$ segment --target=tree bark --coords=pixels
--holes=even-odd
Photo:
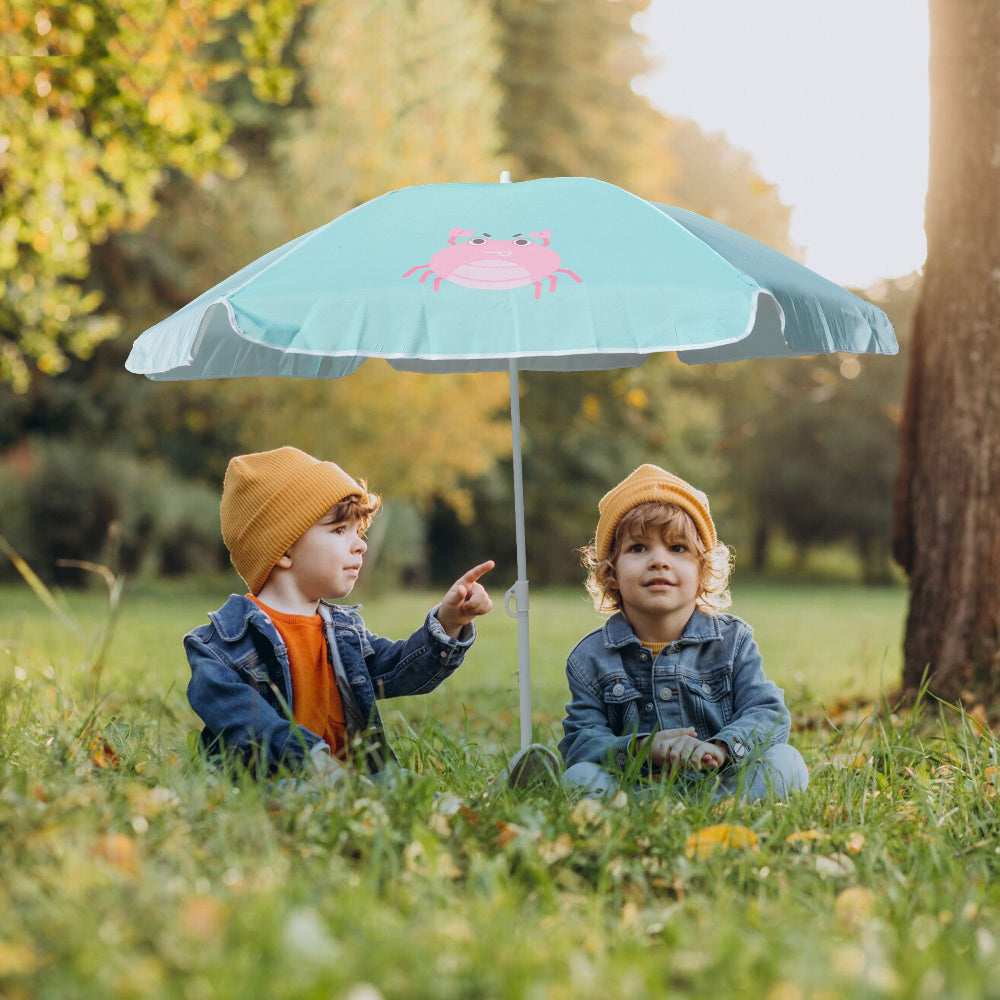
[[[926,217],[928,253],[920,303],[915,321],[901,436],[900,465],[896,489],[893,552],[910,578],[910,600],[904,647],[903,688],[914,691],[927,670],[931,691],[950,700],[987,699],[1000,693],[1000,5],[994,0],[930,0],[930,94],[931,98],[930,167]]]

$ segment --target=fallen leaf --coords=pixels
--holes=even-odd
[[[639,908],[634,901],[629,900],[624,903],[621,913],[620,919],[623,926],[629,929],[636,929],[639,925],[639,919],[640,913]]]
[[[717,824],[702,829],[689,836],[685,842],[685,855],[690,858],[700,858],[708,856],[717,849],[756,848],[757,838],[754,832],[747,827],[735,824]]]
[[[822,839],[824,835],[818,829],[807,829],[809,830],[794,831],[785,838],[787,844],[792,845],[801,844],[806,842],[815,841]]]
[[[107,740],[98,734],[90,743],[88,749],[93,764],[99,768],[116,768],[120,766],[121,761],[119,756]]]
[[[839,853],[828,856],[819,856],[815,858],[816,871],[823,877],[843,877],[851,875],[855,872],[855,867],[851,858],[847,855]]]
[[[852,855],[856,855],[860,854],[864,847],[867,839],[859,832],[854,832],[848,836],[845,844],[846,850]]]
[[[499,820],[495,823],[498,831],[497,838],[497,842],[498,846],[503,847],[515,840],[522,835],[529,834],[533,839],[537,839],[540,834],[536,831],[530,831],[516,824],[505,822],[507,821]]]
[[[863,751],[855,753],[842,753],[833,755],[830,760],[835,769],[860,771],[865,765],[867,761],[867,754]]]
[[[986,707],[983,703],[979,702],[966,712],[967,716],[975,725],[980,735],[985,735],[990,733],[990,724]]]
[[[173,790],[163,786],[156,786],[151,788],[140,782],[134,782],[126,789],[126,795],[133,810],[138,814],[147,818],[154,816],[166,810],[176,810],[181,804],[181,800]]]
[[[97,842],[91,852],[92,856],[121,871],[135,873],[139,868],[135,841],[123,834],[116,834],[107,835]]]
[[[450,793],[446,793],[436,800],[433,807],[435,813],[446,816],[452,816],[463,811],[464,805],[462,799],[455,795]]]
[[[572,854],[573,850],[573,843],[571,837],[564,832],[553,841],[540,843],[538,849],[540,855],[546,864],[552,864]]]
[[[839,922],[847,927],[856,926],[865,922],[871,917],[874,908],[875,898],[873,891],[863,887],[855,886],[844,889],[837,897],[835,903],[835,913]]]
[[[602,817],[602,807],[599,801],[594,798],[585,797],[580,799],[574,806],[570,812],[570,819],[581,833],[590,825],[597,822]]]

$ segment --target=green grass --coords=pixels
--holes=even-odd
[[[955,711],[929,702],[916,714],[843,709],[841,696],[874,699],[896,682],[904,594],[839,587],[737,586],[737,610],[755,624],[769,673],[786,687],[794,716],[809,724],[795,735],[812,769],[811,789],[783,804],[740,805],[676,798],[574,803],[559,791],[503,793],[492,779],[517,739],[516,628],[501,609],[482,621],[481,642],[460,672],[430,696],[387,704],[387,718],[403,762],[419,774],[390,788],[269,788],[221,780],[188,751],[186,739],[196,724],[183,695],[187,671],[178,638],[224,598],[224,589],[184,585],[127,590],[102,672],[94,674],[91,638],[106,616],[97,591],[66,599],[81,628],[62,624],[25,588],[0,588],[0,997],[63,1000],[92,997],[445,1000],[449,998],[616,998],[721,996],[759,1000],[890,997],[1000,997],[1000,858],[997,833],[997,740]],[[598,620],[577,593],[532,594],[533,687],[537,735],[553,743],[565,698],[563,667],[567,648]],[[395,594],[366,600],[366,619],[374,630],[399,635],[425,613],[431,594]],[[719,823],[751,831],[756,842],[697,855],[688,838]]]

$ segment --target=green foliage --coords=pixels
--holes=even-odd
[[[598,500],[608,489],[644,461],[658,462],[680,470],[694,478],[711,466],[705,453],[712,438],[714,412],[701,401],[697,387],[685,385],[685,376],[676,360],[658,356],[640,368],[608,372],[524,373],[520,377],[524,489],[529,578],[542,584],[575,582],[581,576],[576,551],[591,539],[596,526]],[[511,461],[501,459],[488,476],[470,485],[476,517],[462,529],[446,509],[439,510],[430,528],[429,550],[434,578],[441,582],[454,576],[463,562],[488,557],[498,559],[500,572],[513,572],[514,509]]]
[[[554,3],[380,0],[366,4],[197,0],[155,22],[148,4],[49,5],[37,11],[19,0],[4,14],[11,28],[2,41],[13,56],[0,70],[7,142],[27,143],[19,122],[39,131],[29,158],[0,151],[0,212],[17,216],[17,239],[4,245],[15,224],[0,222],[0,250],[17,258],[0,305],[0,342],[7,336],[8,375],[23,389],[34,351],[39,370],[59,371],[74,352],[90,356],[18,395],[0,392],[0,452],[33,434],[155,459],[215,490],[231,453],[291,442],[339,460],[389,496],[427,505],[436,495],[447,507],[434,524],[434,572],[442,580],[485,551],[513,562],[513,512],[505,380],[486,377],[409,377],[374,364],[335,384],[233,379],[202,384],[150,384],[120,370],[131,336],[272,247],[390,188],[439,180],[492,180],[503,165],[519,179],[542,174],[590,174],[718,218],[786,250],[788,211],[746,156],[688,122],[669,122],[629,89],[630,79],[647,66],[630,20],[643,0]],[[735,541],[787,527],[797,541],[850,537],[874,577],[885,573],[883,526],[895,443],[885,416],[897,403],[892,375],[867,362],[854,383],[807,361],[766,368],[687,370],[663,358],[619,374],[525,375],[523,404],[530,571],[533,579],[570,582],[579,578],[574,552],[592,533],[596,498],[641,460],[678,468],[710,492],[714,508],[738,524]],[[863,533],[844,534],[845,505],[826,505],[861,461],[871,472],[849,491],[874,519]],[[810,392],[816,371],[836,387],[835,399],[796,410],[781,391]],[[119,321],[127,336],[93,347]],[[456,448],[447,430],[461,425],[468,443]],[[75,243],[64,253],[52,241],[71,232]],[[825,452],[804,433],[811,428],[827,440]],[[763,493],[757,479],[779,488],[777,498]],[[843,474],[835,484],[829,475],[840,459]]]
[[[647,5],[647,0],[586,0],[571,4],[530,0],[493,0],[492,8],[501,55],[497,77],[503,97],[498,120],[502,138],[502,151],[511,161],[508,165],[517,180],[565,175],[595,177],[628,187],[629,166],[640,151],[640,136],[650,105],[631,91],[631,79],[649,67],[639,38],[631,28],[631,17]]]
[[[390,786],[322,788],[229,783],[208,772],[185,742],[193,722],[175,678],[184,670],[178,645],[163,640],[180,634],[206,595],[160,588],[143,598],[127,596],[100,697],[46,619],[8,588],[0,607],[0,989],[11,998],[171,997],[394,998],[538,997],[627,1000],[664,993],[693,998],[721,992],[736,999],[990,997],[1000,968],[1000,865],[996,852],[998,740],[968,715],[927,705],[911,714],[881,706],[803,719],[812,727],[796,735],[812,768],[811,789],[783,804],[712,803],[697,796],[575,802],[560,791],[503,793],[495,781],[507,752],[489,741],[500,706],[486,697],[469,704],[464,723],[433,694],[418,701],[438,704],[439,721],[412,727],[393,722],[396,746],[413,775]],[[75,602],[97,628],[102,602],[85,594]],[[468,662],[456,678],[484,665]],[[795,632],[794,615],[781,628]]]
[[[119,331],[117,317],[101,310],[101,293],[87,285],[92,249],[118,231],[137,231],[156,214],[155,194],[168,170],[199,177],[211,171],[237,173],[240,165],[225,145],[230,125],[223,108],[209,99],[212,87],[242,69],[250,75],[259,94],[278,100],[288,95],[291,76],[279,60],[299,6],[291,0],[264,3],[259,0],[204,0],[167,6],[147,0],[105,0],[89,4],[59,0],[40,5],[31,0],[10,0],[0,11],[0,269],[0,382],[24,392],[30,382],[32,365],[46,375],[65,369],[68,355],[87,357],[96,345]],[[237,28],[244,58],[237,63],[207,59],[203,47]]]
[[[0,529],[14,549],[45,579],[77,584],[87,578],[77,567],[60,567],[60,561],[109,562],[129,575],[142,572],[172,575],[216,569],[225,562],[218,531],[218,497],[215,491],[180,479],[162,464],[106,450],[83,451],[69,443],[26,443],[13,460],[0,465]],[[0,575],[9,575],[11,568],[0,565]]]
[[[303,67],[310,108],[286,116],[276,154],[282,160],[290,215],[298,233],[337,216],[360,203],[400,187],[438,182],[497,180],[500,171],[495,159],[499,139],[496,121],[501,94],[493,79],[499,57],[488,5],[462,0],[372,0],[362,5],[345,0],[324,0],[316,5],[296,54]]]
[[[674,158],[676,169],[670,179],[671,203],[714,219],[797,259],[796,248],[790,243],[789,228],[792,209],[781,202],[776,186],[761,177],[750,155],[730,145],[722,133],[705,134],[695,122],[685,119],[671,119],[663,135],[663,142]]]
[[[917,289],[913,278],[885,284],[880,302],[893,320],[903,357],[832,356],[711,366],[712,382],[705,387],[720,400],[722,434],[720,451],[725,471],[724,488],[734,509],[744,520],[743,539],[754,539],[745,546],[756,569],[766,565],[768,540],[781,533],[803,550],[834,541],[849,543],[857,552],[868,582],[883,583],[888,579],[893,487],[906,351]]]

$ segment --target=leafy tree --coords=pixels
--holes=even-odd
[[[129,293],[134,314],[149,316],[165,290],[184,288],[181,302],[268,250],[388,190],[410,184],[495,176],[497,90],[492,80],[497,57],[488,12],[467,0],[409,2],[380,0],[361,6],[340,0],[318,0],[292,49],[303,79],[297,107],[278,118],[257,113],[250,140],[261,147],[240,179],[208,187],[185,183],[167,191],[168,205],[147,235],[155,234],[139,256],[147,274],[142,290]],[[502,416],[508,398],[505,380],[483,376],[411,376],[370,361],[353,375],[336,383],[295,380],[231,380],[184,388],[154,387],[172,399],[185,399],[195,412],[206,412],[218,426],[237,421],[239,448],[262,448],[289,442],[331,457],[396,497],[423,502],[436,490],[465,516],[469,509],[466,491],[457,485],[460,477],[477,477],[497,455],[510,450],[509,421]],[[463,431],[460,444],[453,437],[456,427]]]
[[[749,153],[731,145],[722,133],[706,133],[692,120],[672,117],[652,140],[664,146],[675,166],[669,176],[669,195],[675,204],[735,228],[783,253],[797,257],[801,251],[790,242],[789,229],[792,209],[780,201],[779,190],[760,175]],[[665,157],[647,156],[642,162],[660,165]],[[645,187],[636,189],[645,191],[655,183],[655,178],[650,178]]]
[[[434,497],[444,497],[462,520],[472,515],[468,492],[461,481],[476,479],[488,470],[498,456],[511,451],[510,415],[505,411],[510,395],[505,375],[424,375],[394,371],[385,362],[367,361],[351,376],[336,380],[258,379],[232,380],[244,403],[239,438],[246,449],[263,449],[294,442],[297,446],[334,460],[354,475],[365,477],[376,491],[426,504]]]
[[[497,79],[503,95],[499,115],[503,154],[516,179],[561,175],[592,176],[627,187],[630,165],[638,151],[641,129],[650,111],[649,103],[631,90],[631,80],[648,68],[640,37],[632,30],[631,18],[647,6],[649,0],[583,0],[571,4],[553,0],[493,0],[492,7],[501,55]]]
[[[31,381],[32,366],[44,375],[63,371],[71,355],[84,357],[120,329],[116,316],[102,310],[102,296],[87,285],[92,250],[114,232],[139,230],[156,214],[156,193],[168,170],[193,175],[236,172],[239,164],[225,145],[230,126],[224,108],[210,100],[213,86],[244,67],[258,93],[276,101],[287,97],[294,77],[281,63],[282,48],[295,21],[295,0],[201,0],[167,5],[149,0],[96,0],[92,2],[10,0],[0,8],[0,257],[0,380],[22,393]],[[242,62],[206,58],[205,47],[232,29],[238,31]]]
[[[712,466],[709,444],[714,434],[714,409],[681,370],[671,378],[664,370],[682,367],[672,356],[653,357],[643,367],[610,372],[523,372],[521,405],[525,517],[529,579],[540,584],[568,583],[580,579],[580,563],[575,551],[591,538],[596,527],[597,503],[603,493],[638,465],[648,461],[662,463],[702,482]],[[486,477],[471,485],[477,517],[463,530],[447,510],[438,510],[429,530],[434,578],[444,579],[479,551],[498,561],[498,574],[514,572],[514,508],[510,460],[503,460]],[[672,382],[669,393],[662,387]]]
[[[712,366],[713,382],[705,389],[720,401],[722,434],[719,445],[724,467],[723,486],[735,511],[739,513],[748,558],[740,563],[762,571],[767,563],[769,541],[781,534],[803,553],[818,545],[843,542],[855,547],[867,583],[887,581],[892,494],[904,367],[899,358],[835,355],[803,359],[776,359]],[[877,303],[889,313],[905,354],[917,289],[915,277],[886,282]]]
[[[496,123],[501,94],[494,80],[499,56],[488,8],[471,0],[372,0],[363,4],[342,0],[321,0],[311,14],[307,32],[294,52],[303,69],[309,108],[286,116],[275,152],[286,180],[294,236],[365,201],[402,186],[439,182],[498,180],[499,170],[496,155],[500,137]]]
[[[904,646],[904,687],[916,689],[929,668],[932,690],[946,698],[994,699],[1000,690],[1000,388],[1000,353],[996,341],[1000,320],[1000,155],[1000,7],[992,0],[931,0],[931,133],[930,166],[926,221],[928,255],[914,332],[902,430],[893,553],[910,577],[910,601]]]
[[[504,151],[515,176],[595,175],[653,200],[671,202],[721,219],[781,249],[787,249],[789,210],[756,172],[750,157],[729,146],[721,136],[706,136],[695,124],[667,119],[631,90],[631,79],[648,66],[630,20],[647,3],[592,0],[579,4],[498,0],[493,4],[502,56],[498,76],[503,95],[500,117]],[[710,488],[721,476],[715,445],[719,433],[717,397],[711,390],[712,372],[686,368],[669,358],[655,358],[641,368],[620,372],[549,374],[528,372],[521,375],[526,521],[530,578],[541,582],[568,582],[579,578],[579,564],[574,552],[594,530],[596,502],[607,488],[643,461],[664,462]],[[444,579],[465,560],[486,549],[502,563],[513,562],[513,498],[509,463],[504,459],[487,477],[472,485],[477,521],[463,530],[449,511],[438,511],[430,530],[435,575]]]

